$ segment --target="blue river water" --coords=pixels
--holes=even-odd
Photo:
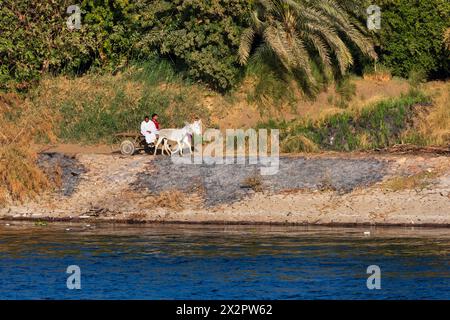
[[[57,223],[41,224],[0,221],[0,299],[450,299],[450,229],[285,227],[261,226],[137,225],[67,224]],[[81,271],[81,290],[67,289],[68,265],[78,265]],[[369,290],[367,286],[367,268],[372,265],[379,266],[381,273],[381,289]]]

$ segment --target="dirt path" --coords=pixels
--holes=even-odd
[[[257,166],[243,165],[177,165],[167,158],[144,155],[129,157],[101,154],[80,154],[73,157],[54,156],[43,156],[42,162],[50,167],[52,163],[62,168],[62,189],[25,204],[16,204],[0,210],[0,217],[7,219],[53,219],[80,220],[184,222],[219,223],[281,223],[304,224],[369,224],[398,225],[450,225],[450,158],[442,156],[408,156],[352,154],[327,154],[311,156],[293,156],[280,158],[280,172],[273,176],[258,176]]]
[[[49,145],[35,145],[34,147],[38,152],[53,153],[60,153],[68,155],[91,154],[112,154],[113,152],[111,146],[105,144],[87,145],[74,144],[64,143],[58,143],[58,144],[47,146]]]

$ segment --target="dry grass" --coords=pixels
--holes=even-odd
[[[147,205],[151,207],[160,208],[165,208],[177,211],[182,211],[185,207],[185,194],[179,190],[173,189],[175,190],[167,190],[155,195],[148,198]]]
[[[44,109],[35,107],[15,94],[10,93],[0,95],[0,205],[4,205],[9,201],[22,201],[39,193],[51,187],[53,183],[48,179],[46,174],[36,165],[36,161],[37,153],[30,147],[36,137],[46,138],[52,140],[56,139],[52,131],[53,125],[53,115]]]
[[[263,184],[261,176],[255,175],[253,176],[247,177],[242,183],[242,187],[248,188],[251,189],[256,192],[262,192],[263,190]]]
[[[376,73],[366,74],[365,73],[363,78],[366,80],[381,82],[387,82],[391,80],[392,79],[392,75],[390,73],[384,72],[378,72]]]
[[[371,145],[370,141],[370,137],[369,136],[365,131],[358,136],[359,140],[360,148],[364,150],[369,149]]]
[[[363,78],[366,80],[374,81],[379,82],[387,82],[391,80],[392,76],[391,72],[388,68],[381,65],[379,65],[375,64],[373,68],[373,69],[364,72]]]
[[[225,105],[215,98],[210,100],[208,104],[213,112],[213,119],[220,129],[231,128],[250,128],[271,120],[283,120],[290,121],[296,119],[302,118],[310,120],[314,122],[335,114],[341,113],[346,111],[341,107],[337,107],[336,103],[340,98],[340,94],[336,91],[335,84],[331,84],[323,91],[318,94],[315,99],[311,100],[304,97],[293,92],[295,99],[293,105],[289,105],[285,102],[277,100],[273,102],[269,109],[263,106],[267,112],[261,113],[261,107],[258,107],[258,102],[249,102],[246,98],[253,88],[247,79],[232,95],[233,101]],[[345,110],[354,109],[364,109],[367,105],[371,105],[387,99],[397,97],[408,92],[410,85],[407,80],[394,78],[390,81],[377,81],[367,80],[357,77],[351,77],[350,81],[356,88],[355,93],[348,102],[348,106]]]
[[[408,176],[404,176],[394,177],[384,182],[382,186],[385,190],[397,192],[397,191],[410,190],[415,190],[419,192],[423,190],[432,184],[433,180],[437,175],[438,173],[425,171],[414,175]]]
[[[424,85],[425,92],[430,94],[433,98],[433,107],[428,114],[419,121],[417,130],[428,140],[428,144],[440,146],[446,146],[450,144],[450,82],[431,82]]]
[[[293,136],[289,136],[281,142],[281,150],[284,152],[294,152],[298,151],[307,152],[315,152],[319,151],[319,147],[312,141],[303,135],[291,135]]]
[[[137,131],[143,116],[154,112],[160,114],[160,121],[164,127],[178,127],[183,126],[185,121],[189,121],[196,117],[201,117],[206,127],[209,122],[209,111],[201,100],[205,90],[200,86],[181,83],[166,83],[162,80],[155,82],[146,82],[145,77],[139,75],[134,67],[130,67],[125,73],[117,75],[105,74],[99,75],[89,74],[79,78],[72,79],[62,76],[43,79],[32,97],[32,102],[38,107],[53,111],[59,118],[59,126],[55,128],[60,139],[66,142],[81,143],[89,144],[111,142],[111,137],[116,133]]]

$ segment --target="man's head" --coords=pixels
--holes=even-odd
[[[144,117],[145,122],[149,122],[149,116],[145,116],[145,119]]]
[[[154,113],[153,115],[152,113],[152,120],[157,120],[158,118],[158,114]]]

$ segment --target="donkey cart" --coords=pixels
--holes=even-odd
[[[119,144],[119,149],[122,155],[130,156],[136,153],[141,153],[139,152],[143,151],[147,153],[151,153],[154,152],[154,144],[148,145],[145,140],[145,137],[139,133],[133,133],[127,132],[115,134],[113,143],[112,148],[116,150]]]

